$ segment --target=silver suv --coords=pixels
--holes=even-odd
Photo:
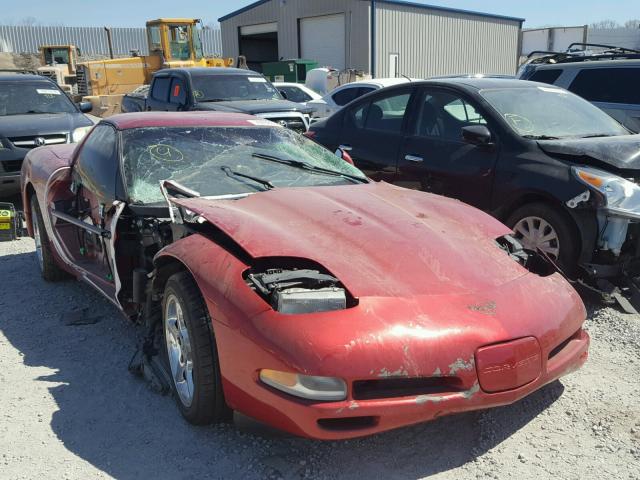
[[[602,109],[629,129],[635,132],[640,132],[640,51],[612,47],[604,52],[592,53],[588,51],[557,53],[548,52],[545,56],[532,60],[521,67],[517,78],[551,84],[567,89],[591,102]]]

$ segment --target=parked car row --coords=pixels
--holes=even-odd
[[[45,145],[28,152],[21,170],[22,195],[29,234],[35,238],[36,256],[44,278],[53,281],[71,276],[87,282],[148,333],[131,367],[173,393],[183,417],[195,425],[224,421],[236,410],[294,434],[323,439],[349,438],[383,431],[453,413],[512,403],[584,364],[590,339],[582,327],[587,312],[568,280],[588,274],[596,287],[619,276],[640,277],[638,243],[640,212],[639,162],[640,138],[597,107],[568,91],[548,84],[507,78],[457,78],[353,82],[318,99],[294,85],[273,85],[259,74],[247,70],[194,68],[157,71],[148,90],[125,96],[125,113],[100,121],[78,145]],[[325,105],[327,117],[311,124],[306,104]]]

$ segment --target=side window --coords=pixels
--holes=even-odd
[[[311,97],[305,92],[298,88],[294,87],[284,86],[286,87],[279,87],[279,90],[282,90],[286,95],[288,100],[295,102],[302,103],[311,100]]]
[[[358,98],[368,93],[375,91],[376,89],[372,87],[360,87],[356,96],[356,98]]]
[[[455,141],[461,141],[461,128],[470,125],[486,125],[486,120],[477,112],[475,108],[466,101],[455,94],[444,92],[427,92],[418,113],[415,133],[420,136],[433,137]]]
[[[355,99],[358,95],[359,88],[353,87],[349,87],[341,90],[333,95],[332,96],[333,101],[339,106],[343,106]]]
[[[533,74],[528,80],[550,84],[554,84],[561,74],[563,70],[559,69],[537,69]]]
[[[151,96],[155,100],[166,102],[168,101],[168,96],[171,79],[170,77],[156,77],[153,81],[152,85]]]
[[[156,51],[162,51],[161,39],[160,28],[159,26],[152,26],[148,28],[149,49],[151,52]]]
[[[640,67],[630,68],[591,68],[581,70],[573,81],[569,88],[570,91],[590,101],[597,102],[632,104],[640,104],[640,71]]]
[[[469,104],[460,98],[458,98],[443,106],[444,111],[459,121],[465,123],[482,124],[486,124],[486,122],[482,116]]]
[[[186,102],[186,93],[184,83],[181,78],[173,78],[171,82],[169,102],[175,104],[184,105]]]
[[[92,192],[100,203],[110,204],[115,200],[118,165],[116,133],[115,129],[107,125],[98,125],[91,132],[83,145],[74,168],[74,172],[83,187]]]
[[[402,124],[409,100],[411,96],[411,92],[406,90],[401,93],[395,93],[372,101],[368,109],[364,125],[364,129],[381,130],[391,132],[400,132],[402,129]]]

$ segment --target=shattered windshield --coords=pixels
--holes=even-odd
[[[281,100],[282,97],[276,88],[263,77],[259,75],[235,75],[226,74],[222,75],[205,75],[192,77],[194,101],[201,102],[230,101],[253,100]]]
[[[503,117],[514,131],[521,136],[534,139],[574,138],[625,135],[630,133],[616,121],[604,112],[587,101],[563,89],[551,87],[533,87],[529,88],[506,88],[481,90],[481,94]]]
[[[36,83],[17,82],[15,83],[2,83],[0,90],[0,116],[21,115],[43,113],[77,113],[76,108],[69,98],[63,92],[53,85],[47,82]]]
[[[153,204],[165,201],[159,185],[162,180],[171,180],[197,192],[202,196],[214,196],[253,193],[266,190],[265,182],[273,188],[306,186],[345,185],[367,180],[361,171],[305,137],[285,128],[272,126],[257,127],[161,127],[130,129],[122,132],[124,174],[130,201],[136,204]],[[285,162],[304,162],[306,169]]]

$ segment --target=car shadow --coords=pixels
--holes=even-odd
[[[328,478],[420,478],[462,466],[473,468],[473,459],[499,444],[529,422],[560,397],[564,387],[557,381],[513,405],[482,412],[462,414],[365,438],[345,441],[321,442],[293,437],[237,415],[236,424],[210,427],[194,427],[183,421],[172,399],[155,393],[142,381],[128,373],[127,367],[137,341],[138,330],[126,321],[111,304],[85,285],[74,281],[47,283],[41,279],[33,254],[19,254],[0,257],[4,281],[0,301],[0,328],[13,347],[20,351],[27,370],[35,373],[49,368],[49,374],[25,375],[27,381],[43,382],[59,408],[51,415],[50,428],[67,450],[101,471],[118,479],[151,478],[300,478],[305,476]],[[80,325],[72,320],[84,315],[93,323]]]

